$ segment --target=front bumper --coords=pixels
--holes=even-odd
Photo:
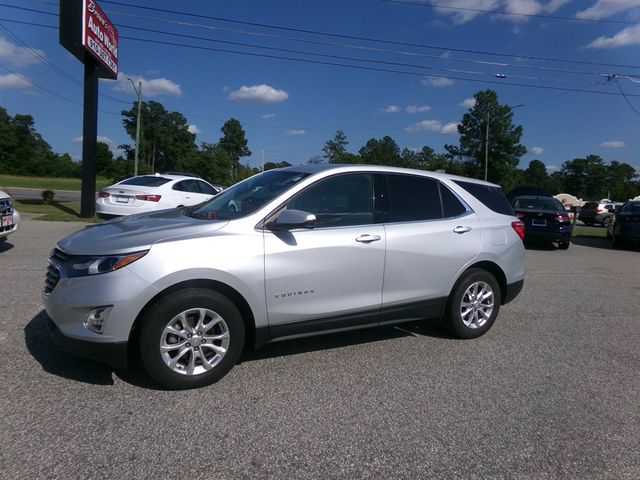
[[[117,369],[126,368],[128,363],[127,353],[128,351],[128,342],[104,343],[100,343],[77,339],[66,336],[60,331],[50,317],[47,314],[46,321],[48,330],[51,337],[55,344],[70,352],[81,356],[99,361]]]

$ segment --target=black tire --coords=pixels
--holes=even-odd
[[[592,220],[583,220],[583,223],[588,226],[592,226],[594,223],[594,221]]]
[[[607,228],[611,222],[611,217],[607,217],[602,220],[601,225],[605,228]]]
[[[562,238],[558,243],[558,248],[563,250],[567,250],[570,246],[571,243],[570,238],[571,237],[564,237],[566,238]]]
[[[492,274],[482,269],[470,269],[457,281],[449,297],[445,313],[444,326],[451,335],[457,338],[466,339],[477,338],[489,330],[497,317],[501,303],[501,292],[498,282]],[[462,311],[463,303],[472,303],[477,300],[472,299],[470,295],[476,285],[482,287],[486,293],[492,293],[492,302],[488,318],[479,311],[488,312],[489,301],[478,301],[465,316]],[[481,320],[474,322],[474,318]]]
[[[165,296],[152,305],[143,318],[140,333],[140,356],[145,369],[155,381],[167,388],[176,390],[202,387],[216,382],[231,370],[242,353],[245,341],[245,331],[243,319],[237,308],[228,298],[216,291],[204,288],[190,288],[176,291]],[[161,353],[161,341],[167,347],[165,352]],[[166,330],[172,324],[174,334]],[[212,319],[204,325],[200,322],[207,319]],[[173,367],[168,365],[171,361],[175,362]]]
[[[619,237],[616,232],[617,232],[617,229],[615,228],[614,227],[613,232],[611,239],[612,245],[615,247],[621,247],[623,244],[623,242]]]

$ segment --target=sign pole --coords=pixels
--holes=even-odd
[[[96,179],[96,158],[97,130],[98,92],[98,69],[95,61],[91,59],[87,59],[84,64],[84,92],[83,125],[82,170],[81,197],[81,207],[80,216],[84,218],[92,217],[95,213]]]

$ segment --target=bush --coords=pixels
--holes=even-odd
[[[42,200],[44,204],[52,204],[54,200],[55,192],[52,190],[44,190],[41,192],[42,198]]]

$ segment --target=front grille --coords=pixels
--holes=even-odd
[[[44,293],[48,295],[53,291],[57,284],[60,279],[60,273],[58,268],[54,265],[50,263],[47,269],[45,283]]]
[[[47,269],[45,281],[45,287],[43,291],[46,295],[50,294],[56,286],[60,279],[60,271],[56,264],[65,261],[68,257],[66,254],[57,248],[54,248],[52,252],[49,260],[49,264]]]

